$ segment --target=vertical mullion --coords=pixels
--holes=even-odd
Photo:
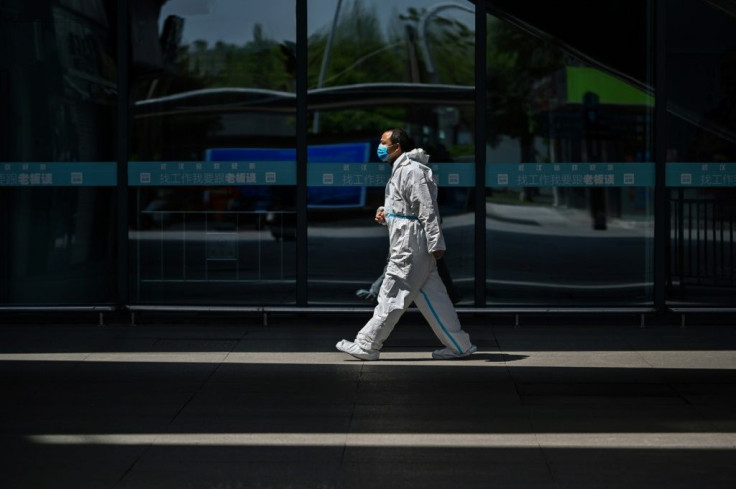
[[[703,234],[700,229],[703,229],[704,210],[706,204],[701,199],[697,204],[698,213],[695,219],[695,225],[698,231],[696,245],[695,249],[697,250],[695,257],[695,268],[697,275],[697,283],[699,286],[702,282],[703,271],[703,266],[701,258],[703,252],[702,250],[705,245],[701,246],[701,242],[703,242]]]
[[[308,274],[307,267],[308,252],[307,221],[307,121],[308,58],[307,33],[308,25],[306,0],[296,0],[296,64],[297,68],[296,79],[296,178],[297,182],[296,203],[296,302],[297,306],[306,306],[308,302],[307,287]]]
[[[654,21],[655,99],[655,193],[654,218],[655,222],[654,231],[654,306],[656,311],[661,314],[665,313],[666,301],[665,290],[666,276],[666,240],[670,239],[668,235],[666,222],[668,218],[666,204],[667,200],[666,175],[666,120],[667,116],[666,69],[666,34],[665,30],[666,14],[666,0],[654,0]]]
[[[710,256],[710,266],[712,270],[712,276],[713,278],[711,284],[716,286],[718,277],[717,278],[718,265],[717,246],[716,223],[716,212],[717,202],[715,199],[710,206],[710,227],[711,225],[710,234],[711,238],[710,243],[710,252],[708,253]]]
[[[692,200],[688,202],[688,239],[687,262],[688,277],[692,278],[695,259],[694,260],[694,255],[696,248],[696,244],[697,238],[696,233],[693,232],[693,226],[696,201]]]
[[[117,0],[117,44],[116,48],[117,58],[117,124],[116,132],[117,148],[116,154],[117,164],[117,181],[116,192],[117,214],[117,278],[116,305],[118,309],[124,309],[129,303],[128,236],[128,182],[127,175],[129,123],[128,98],[128,0]]]
[[[678,265],[679,286],[679,290],[682,290],[682,285],[684,281],[685,253],[685,238],[684,240],[685,232],[685,220],[684,216],[685,210],[684,193],[682,188],[677,190],[678,194],[678,232],[676,236],[677,240],[677,252],[676,257]]]
[[[720,266],[722,271],[719,280],[723,280],[724,283],[726,278],[725,274],[725,270],[727,270],[727,264],[725,252],[725,217],[727,212],[727,205],[724,203],[719,204],[718,212],[719,216],[724,216],[719,220],[720,230],[720,237],[718,241],[719,246],[720,250],[719,256],[720,260]]]
[[[736,261],[736,253],[734,253],[734,240],[733,223],[734,219],[733,214],[729,212],[728,221],[729,236],[728,239],[728,270],[731,270],[730,275],[730,285],[736,285],[736,280],[734,280],[734,271],[736,268],[734,261]]]
[[[485,2],[475,2],[475,144],[475,224],[474,228],[475,236],[474,242],[475,254],[475,287],[474,302],[476,307],[484,307],[486,299],[486,225],[485,192],[486,156],[485,144],[487,99],[486,88],[486,56],[487,44],[486,13]]]

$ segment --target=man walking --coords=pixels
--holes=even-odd
[[[388,226],[390,243],[390,257],[373,316],[357,334],[354,342],[342,340],[336,344],[337,349],[361,360],[378,360],[383,344],[406,309],[414,302],[445,348],[433,351],[433,359],[455,359],[469,356],[478,349],[461,326],[455,310],[437,270],[436,260],[444,256],[445,244],[441,229],[437,201],[437,187],[432,177],[432,171],[426,164],[430,157],[420,148],[416,147],[403,129],[391,129],[383,133],[377,153],[381,161],[392,163],[392,173],[386,188],[384,206],[377,210],[375,221]]]

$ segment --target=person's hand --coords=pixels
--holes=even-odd
[[[385,218],[384,209],[380,207],[378,211],[377,211],[374,219],[376,223],[383,225],[386,221]]]
[[[435,258],[437,260],[441,259],[443,256],[445,252],[445,250],[435,250],[437,251],[433,251],[432,254]]]

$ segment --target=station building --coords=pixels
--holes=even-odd
[[[387,232],[372,220],[391,170],[374,155],[382,131],[401,126],[431,155],[448,249],[445,260],[458,294],[457,308],[467,311],[581,310],[609,312],[736,311],[736,12],[732,3],[718,0],[515,1],[359,0],[1,0],[0,15],[0,310],[280,310],[343,310],[371,305],[355,294],[379,277],[387,259]]]

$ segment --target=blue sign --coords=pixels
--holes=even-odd
[[[492,163],[487,166],[486,173],[486,187],[653,187],[655,182],[654,163],[535,163],[501,164]]]
[[[309,163],[307,170],[307,185],[310,187],[327,187],[356,186],[385,187],[391,173],[391,165],[386,163]]]
[[[292,148],[213,148],[205,152],[206,162],[129,162],[128,177],[130,186],[238,186],[246,194],[259,192],[258,186],[296,185],[296,150]],[[356,207],[365,205],[366,191],[365,186],[344,185],[338,188],[323,189],[317,188],[308,188],[307,202],[311,208],[329,208]],[[365,163],[369,160],[370,143],[356,143],[315,146],[308,147],[309,164],[332,163],[344,164]]]
[[[355,166],[354,163],[366,163],[369,159],[370,144],[366,143],[341,144],[312,146],[308,147],[308,176],[312,171],[313,165],[330,164]],[[344,183],[331,189],[307,188],[307,200],[309,208],[342,208],[361,207],[365,204],[366,196],[365,184],[356,185]],[[295,171],[296,149],[262,148],[219,148],[206,151],[207,160],[218,161],[247,160],[257,158],[263,161],[280,160],[290,160]]]
[[[666,187],[731,187],[736,186],[736,163],[678,163],[667,163],[666,168]]]
[[[227,162],[129,162],[128,169],[128,182],[130,186],[239,186],[262,185],[296,185],[295,163],[290,161],[229,161]]]
[[[475,187],[475,163],[430,163],[429,166],[432,170],[434,179],[437,185],[444,187]]]
[[[11,187],[47,187],[70,186],[74,187],[89,186],[117,186],[117,166],[115,162],[45,162],[43,163],[0,163],[0,186]]]
[[[213,148],[205,152],[206,162],[130,162],[128,168],[129,186],[238,186],[244,194],[255,195],[263,192],[262,186],[287,185],[296,185],[296,150],[292,148]],[[348,208],[365,206],[367,189],[373,187],[384,188],[391,174],[391,165],[387,163],[369,163],[372,145],[368,143],[349,143],[343,144],[308,146],[307,185],[307,200],[309,208]],[[475,185],[474,163],[430,163],[437,184],[443,186],[471,187]]]
[[[311,187],[352,186],[385,187],[391,175],[392,166],[388,163],[341,164],[335,163],[310,163],[308,167],[308,179],[307,184]],[[474,187],[475,183],[474,163],[431,163],[427,165],[432,169],[433,177],[438,186]]]

